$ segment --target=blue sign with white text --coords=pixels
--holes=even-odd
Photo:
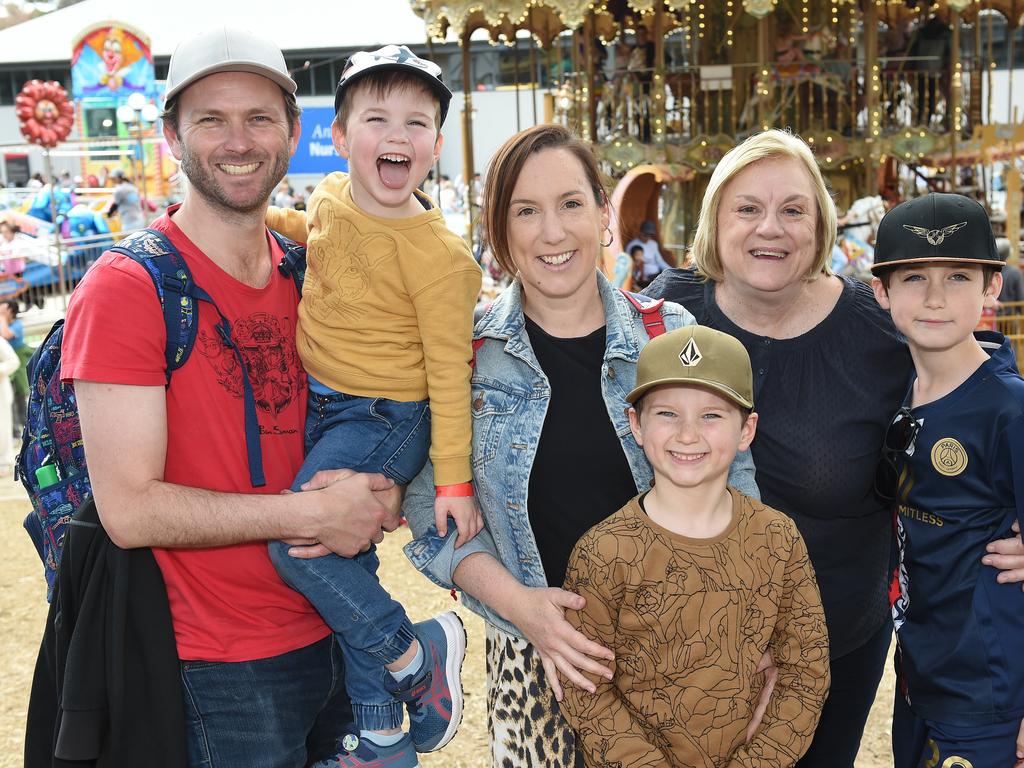
[[[296,151],[291,160],[289,168],[289,174],[325,174],[337,171],[348,171],[348,161],[339,156],[333,145],[331,135],[331,126],[335,113],[333,107],[306,107],[301,114],[301,135]]]

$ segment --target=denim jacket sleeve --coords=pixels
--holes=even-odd
[[[453,573],[464,558],[476,552],[486,552],[498,559],[497,550],[486,526],[472,539],[457,550],[454,545],[457,531],[454,525],[449,525],[448,534],[442,538],[438,533],[435,521],[434,509],[435,493],[433,469],[432,463],[428,461],[424,468],[408,487],[403,506],[403,510],[414,539],[404,547],[405,553],[414,566],[439,586],[446,589],[454,588]]]
[[[755,467],[750,449],[737,453],[730,467],[727,481],[729,485],[748,496],[760,501],[760,493],[755,478]]]
[[[428,461],[424,468],[408,487],[403,505],[403,511],[413,537],[412,541],[405,545],[404,552],[414,567],[443,589],[458,589],[453,580],[453,574],[460,563],[471,554],[486,553],[501,561],[491,534],[486,526],[472,539],[456,550],[457,529],[451,524],[445,537],[439,536],[434,519],[435,488],[432,463]],[[467,607],[485,618],[489,623],[510,634],[521,636],[520,631],[488,606],[463,592],[463,599]]]

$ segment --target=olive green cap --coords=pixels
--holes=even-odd
[[[669,384],[702,386],[716,391],[744,408],[753,408],[753,379],[749,355],[741,343],[732,336],[705,326],[691,325],[658,336],[650,341],[641,352],[637,366],[636,386],[625,398],[631,405],[652,388]]]

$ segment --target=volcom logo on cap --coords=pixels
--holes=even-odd
[[[702,355],[695,341],[695,339],[691,338],[680,353],[679,358],[682,364],[687,367],[691,367],[697,365],[702,359]]]
[[[966,221],[948,226],[940,230],[936,229],[929,230],[925,228],[904,224],[903,228],[922,238],[926,239],[929,244],[933,246],[941,245],[947,237],[951,235],[967,225]]]

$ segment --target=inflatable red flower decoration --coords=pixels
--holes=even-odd
[[[29,141],[50,149],[68,137],[74,122],[74,106],[68,99],[65,89],[56,81],[31,80],[27,82],[16,98],[16,112],[21,124],[21,133]]]

